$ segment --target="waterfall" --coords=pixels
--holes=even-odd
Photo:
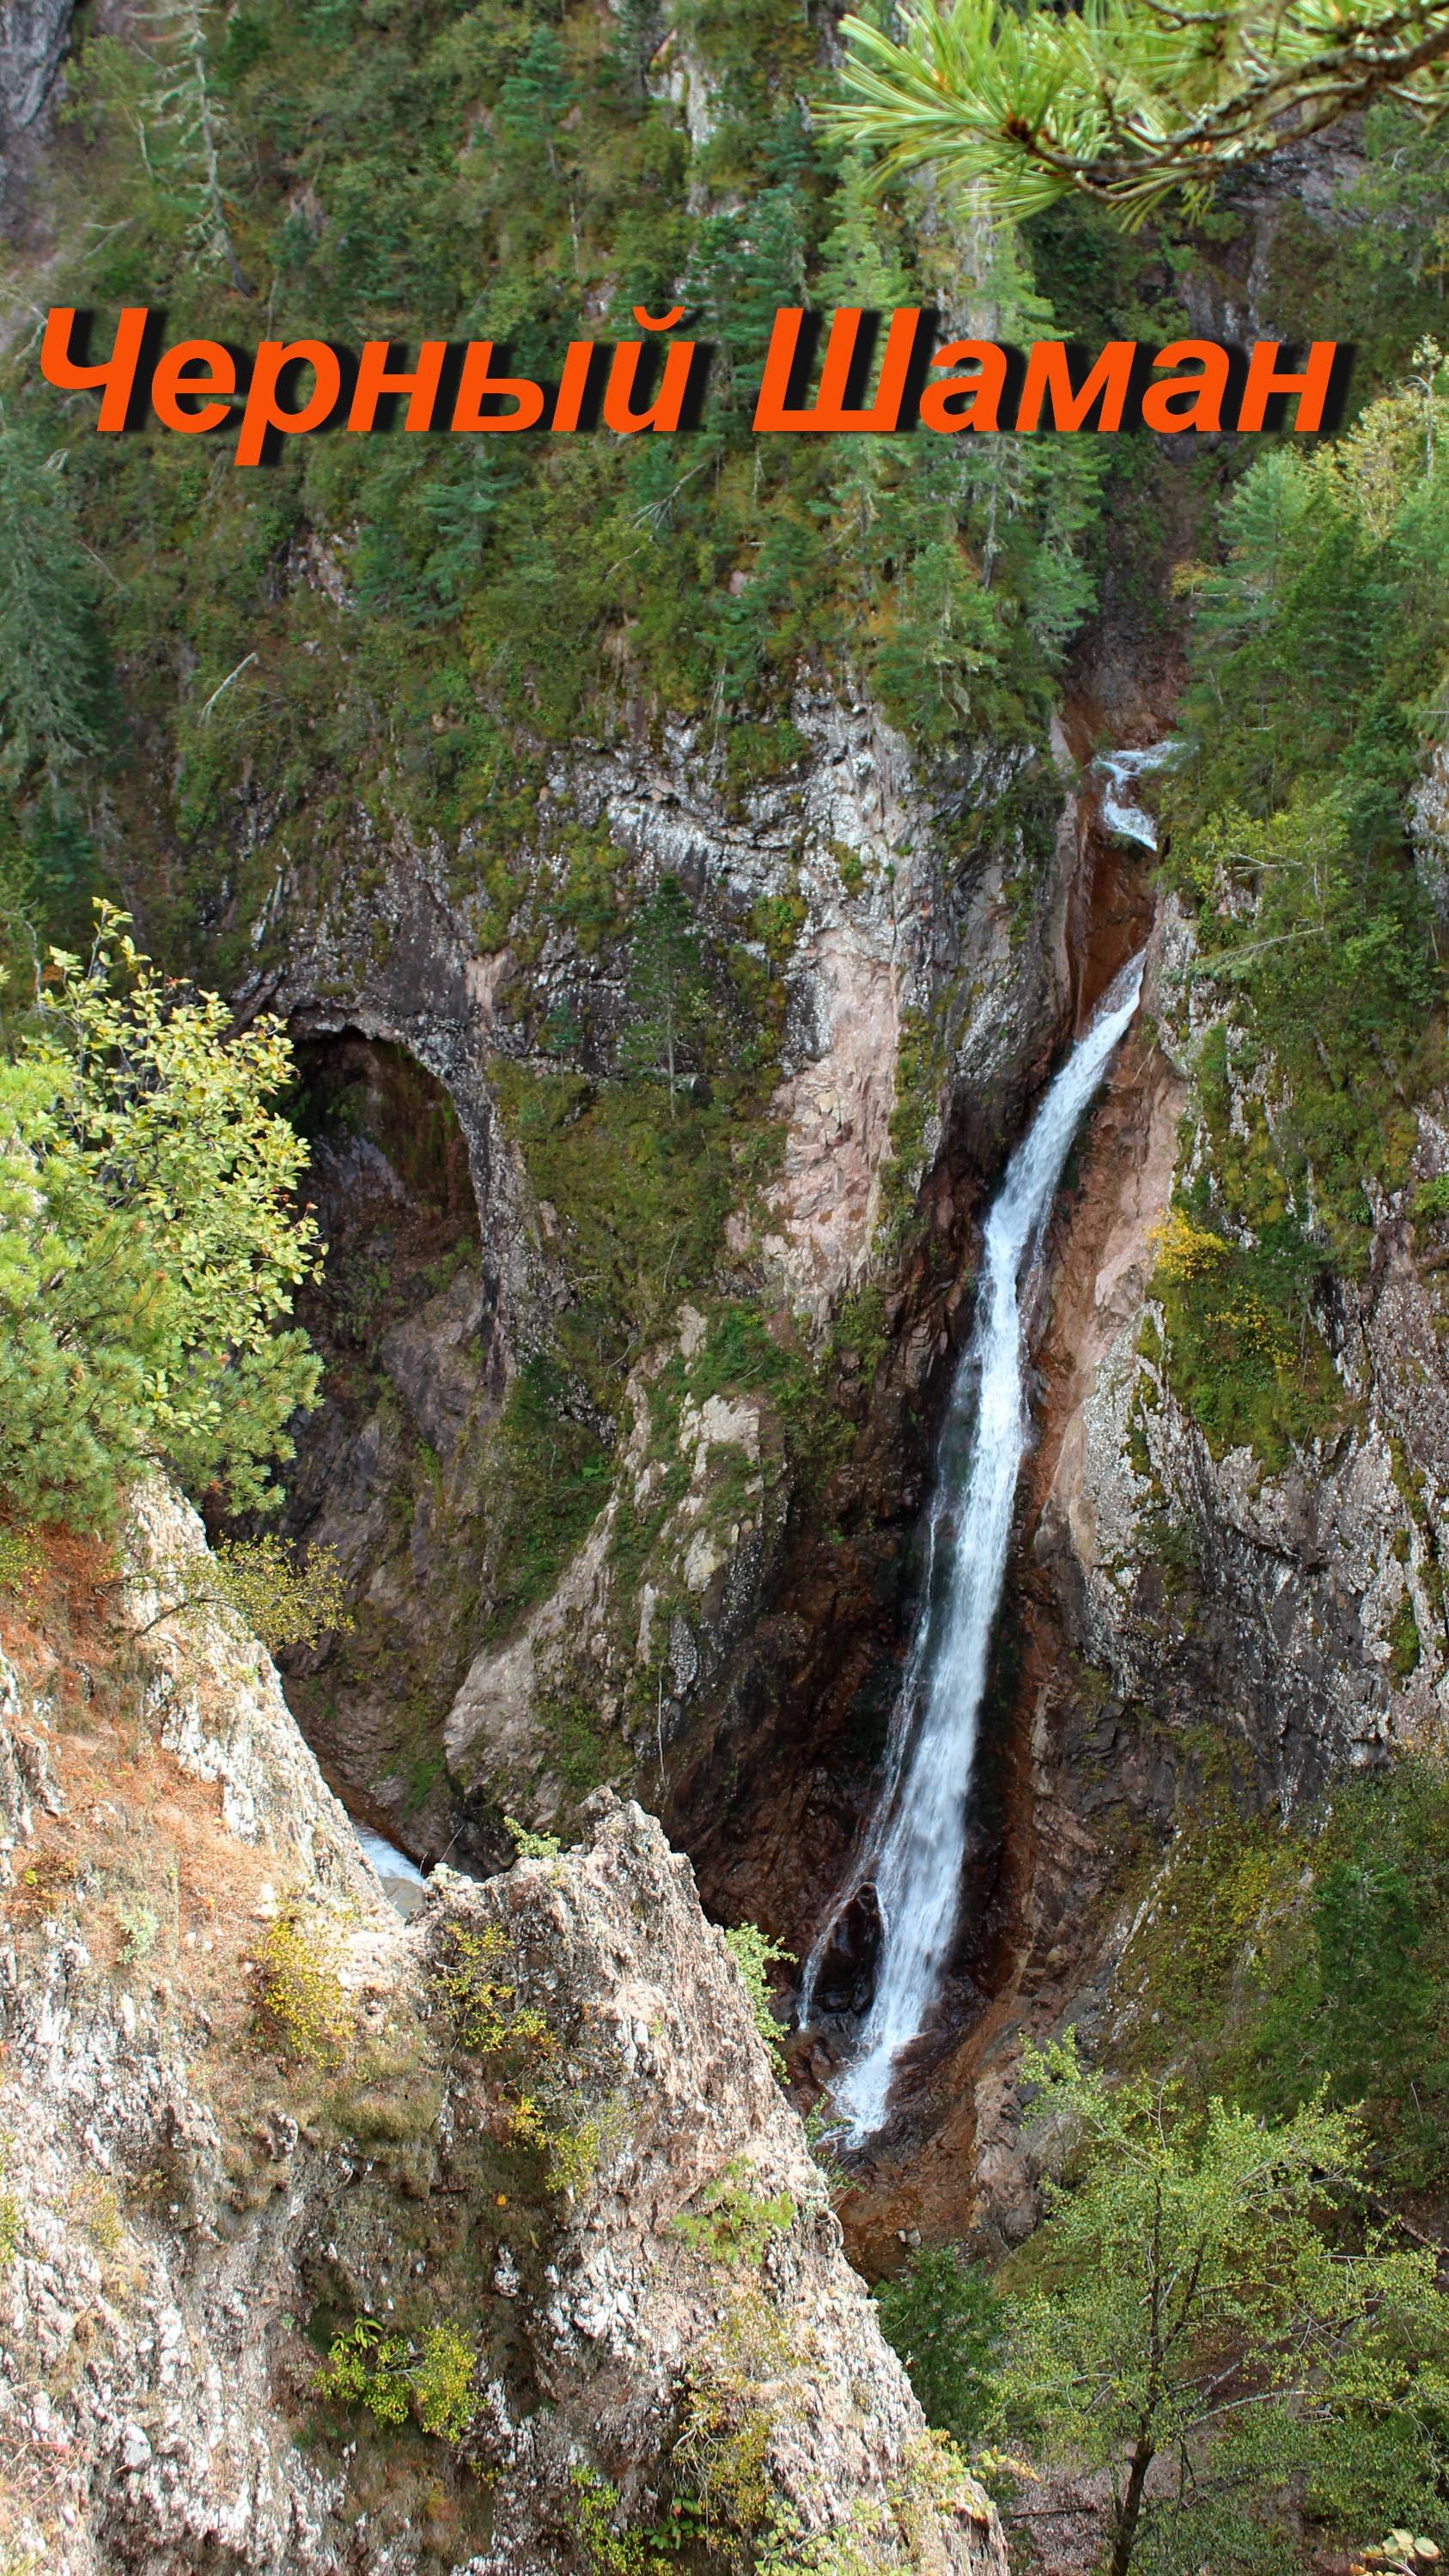
[[[973,1761],[992,1630],[1004,1582],[1016,1486],[1030,1431],[1022,1295],[1078,1124],[1136,1010],[1143,971],[1140,955],[1121,971],[1086,1032],[1047,1090],[1026,1136],[1012,1157],[986,1224],[974,1327],[954,1384],[927,1533],[928,1580],[891,1728],[882,1796],[852,1878],[807,1963],[799,2012],[808,2024],[815,1983],[843,1905],[868,1884],[874,1887],[882,1923],[875,1988],[853,2060],[833,2091],[851,2145],[865,2142],[882,2124],[897,2058],[921,2030],[937,1991],[956,1925]]]
[[[1133,792],[1137,778],[1167,762],[1182,746],[1172,737],[1141,749],[1109,752],[1100,755],[1095,765],[1105,773],[1108,783],[1102,797],[1102,819],[1110,830],[1147,848],[1157,849],[1156,829],[1151,817],[1134,801]]]

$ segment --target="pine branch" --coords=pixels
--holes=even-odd
[[[1200,199],[1215,174],[1301,141],[1385,95],[1432,119],[1449,108],[1449,0],[1402,0],[1402,6],[1341,10],[1330,0],[1298,0],[1288,7],[1183,8],[1173,0],[1089,0],[1082,14],[1020,13],[993,0],[923,0],[905,15],[900,42],[854,18],[846,19],[845,99],[826,104],[824,118],[851,141],[883,152],[883,175],[932,163],[988,186],[1004,213],[1025,214],[1069,192],[1092,197],[1135,223],[1174,189]]]

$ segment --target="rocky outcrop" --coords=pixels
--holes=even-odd
[[[1438,922],[1449,916],[1449,745],[1441,743],[1433,747],[1426,762],[1425,773],[1410,800],[1415,866],[1419,882]]]
[[[15,217],[20,189],[32,166],[36,143],[52,102],[69,39],[74,0],[4,0],[0,8],[0,227],[8,228]]]
[[[220,1786],[222,1820],[234,1837],[272,1849],[291,1886],[364,1905],[376,1900],[375,1882],[361,1859],[349,1818],[300,1740],[273,1661],[209,1582],[210,1554],[199,1516],[158,1477],[146,1482],[129,1500],[126,1531],[126,1612],[145,1648],[144,1711],[162,1746],[193,1779]]]
[[[666,1747],[678,1733],[687,1700],[705,1689],[748,1629],[782,1553],[789,1489],[783,1438],[774,1408],[758,1393],[692,1392],[691,1372],[708,1348],[706,1319],[687,1303],[680,1309],[678,1343],[656,1347],[632,1373],[625,1390],[630,1420],[613,1495],[548,1598],[507,1641],[478,1652],[448,1715],[444,1738],[451,1775],[465,1791],[478,1779],[492,1798],[510,1798],[537,1822],[553,1825],[567,1796],[551,1710],[584,1688],[590,1717],[626,1746],[635,1763],[662,1781]],[[642,1574],[627,1564],[630,1536],[642,1528],[648,1539]],[[660,1380],[673,1361],[684,1377],[671,1402],[660,1398]]]
[[[258,2575],[515,2576],[596,2566],[607,2535],[687,2507],[724,2544],[757,2526],[810,2566],[811,2534],[846,2534],[871,2565],[1005,2576],[1001,2533],[986,2498],[932,2439],[842,2247],[822,2176],[775,2081],[732,1955],[701,1914],[689,1867],[640,1809],[601,1800],[582,1849],[525,1859],[486,1885],[438,1872],[427,1907],[407,1926],[382,1905],[363,1864],[344,1888],[328,1799],[282,1708],[266,1657],[218,1623],[197,1640],[196,1714],[177,1724],[178,1645],[125,1647],[145,1598],[139,1584],[114,1628],[77,1630],[75,1596],[19,1623],[6,1670],[0,1779],[19,1856],[0,1982],[5,2053],[0,2098],[0,2412],[9,2468],[0,2543],[63,2576],[191,2576],[202,2566]],[[318,2391],[319,2355],[361,2316],[391,2337],[377,2409]],[[434,2347],[452,2369],[448,2407],[430,2415],[408,2371]],[[169,1551],[187,1526],[151,1503],[147,1529]]]
[[[520,1993],[566,2036],[562,2082],[600,2132],[598,2169],[575,2197],[547,2270],[548,2298],[521,2321],[548,2410],[513,2426],[494,2418],[514,2470],[507,2511],[537,2517],[537,2488],[585,2446],[625,2497],[659,2498],[661,2459],[707,2460],[713,2448],[759,2449],[779,2510],[804,2533],[853,2528],[865,2544],[904,2564],[913,2497],[925,2505],[925,2527],[910,2564],[1005,2569],[990,2507],[968,2480],[936,2486],[920,2412],[841,2250],[840,2232],[796,2117],[772,2077],[723,1937],[703,1923],[688,1866],[640,1809],[601,1803],[592,1848],[563,1860],[527,1860],[433,1924],[435,1942],[451,1920],[498,1924],[519,1963]]]

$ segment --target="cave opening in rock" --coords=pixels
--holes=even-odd
[[[288,1698],[331,1783],[353,1815],[420,1862],[436,1857],[452,1830],[440,1730],[468,1650],[472,1563],[457,1531],[471,1527],[461,1501],[463,1480],[494,1401],[488,1367],[494,1307],[462,1125],[446,1087],[402,1046],[351,1027],[296,1036],[294,1119],[311,1147],[306,1184],[327,1247],[321,1275],[300,1292],[296,1313],[325,1363],[320,1406],[297,1424],[297,1453],[287,1476],[286,1527],[304,1545],[333,1550],[352,1596],[353,1629],[280,1657]]]
[[[370,1222],[405,1228],[418,1241],[477,1239],[477,1221],[466,1144],[454,1105],[444,1085],[400,1045],[347,1027],[334,1034],[296,1037],[293,1045],[299,1087],[294,1120],[313,1148],[312,1195],[325,1194],[338,1239]]]

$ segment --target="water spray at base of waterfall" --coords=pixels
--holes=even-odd
[[[927,1533],[927,1577],[921,1610],[893,1720],[882,1796],[858,1863],[806,1966],[800,2001],[800,2023],[808,2026],[817,1982],[842,1912],[868,1884],[875,1890],[882,1925],[874,1991],[852,2061],[832,2090],[846,2145],[861,2146],[882,2127],[899,2055],[920,2035],[937,1997],[957,1925],[972,1772],[993,1628],[1005,1578],[1017,1481],[1030,1435],[1023,1288],[1031,1279],[1045,1226],[1077,1128],[1137,1007],[1144,964],[1140,955],[1122,970],[1043,1099],[1010,1163],[986,1224],[974,1327],[952,1390]]]

